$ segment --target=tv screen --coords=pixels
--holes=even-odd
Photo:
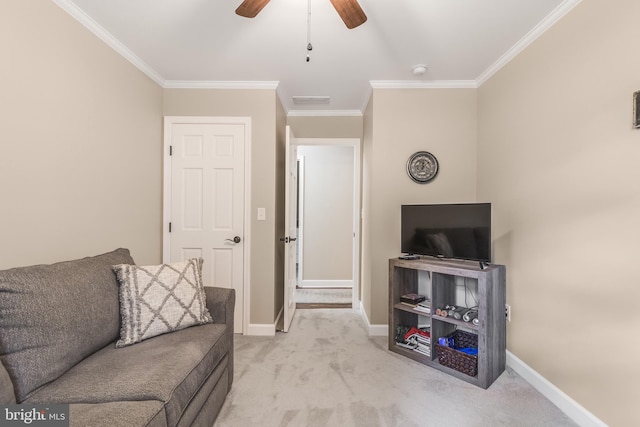
[[[410,254],[491,262],[490,258],[491,246],[491,203],[472,203],[468,204],[440,204],[418,205],[401,205],[401,252]]]

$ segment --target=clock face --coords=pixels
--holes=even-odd
[[[438,160],[430,153],[423,150],[412,155],[407,162],[407,172],[412,180],[418,183],[426,183],[434,179],[438,172]]]

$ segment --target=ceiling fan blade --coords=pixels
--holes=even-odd
[[[366,22],[367,17],[359,4],[357,0],[331,0],[331,2],[347,27],[347,28],[352,29]]]
[[[271,0],[244,0],[240,6],[236,9],[235,13],[240,16],[248,18],[254,18],[267,4]]]

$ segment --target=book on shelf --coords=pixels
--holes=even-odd
[[[401,301],[400,304],[413,308],[416,308],[417,306],[417,304],[409,303],[410,302]]]
[[[426,347],[427,348],[421,348],[417,347],[413,349],[413,350],[426,356],[431,356],[431,353],[430,348]]]
[[[430,301],[428,300],[426,300],[419,303],[414,307],[413,307],[415,310],[423,312],[428,314],[431,313]]]
[[[405,334],[404,338],[405,342],[415,343],[417,345],[422,345],[429,346],[431,341],[430,340],[430,332],[425,330],[420,329],[415,327],[413,327]]]
[[[416,345],[412,343],[404,341],[405,342],[400,342],[396,341],[396,345],[403,348],[412,349],[412,350],[416,348]]]

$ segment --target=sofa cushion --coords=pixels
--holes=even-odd
[[[163,403],[159,401],[151,400],[147,401],[133,401],[113,402],[93,404],[73,404],[69,405],[69,423],[70,427],[129,427],[133,426],[148,427],[166,427],[166,417],[164,410]]]
[[[88,357],[55,381],[43,387],[29,398],[28,403],[97,403],[121,401],[154,400],[164,402],[167,419],[167,425],[174,426],[190,402],[206,380],[215,369],[223,371],[227,368],[228,360],[227,354],[232,344],[233,336],[225,333],[226,324],[206,324],[185,329],[149,339],[135,345],[117,349],[113,344]]]
[[[171,332],[195,325],[210,323],[212,319],[206,306],[206,299],[202,279],[202,258],[194,258],[189,260],[175,263],[150,266],[140,266],[124,264],[113,266],[120,284],[120,301],[121,323],[120,340],[116,343],[116,347],[123,347],[164,333]]]
[[[0,271],[0,358],[13,382],[17,401],[21,402],[40,386],[57,378],[84,358],[118,338],[119,326],[118,284],[111,265],[134,262],[127,249],[119,249],[102,255],[48,265],[39,265]]]

